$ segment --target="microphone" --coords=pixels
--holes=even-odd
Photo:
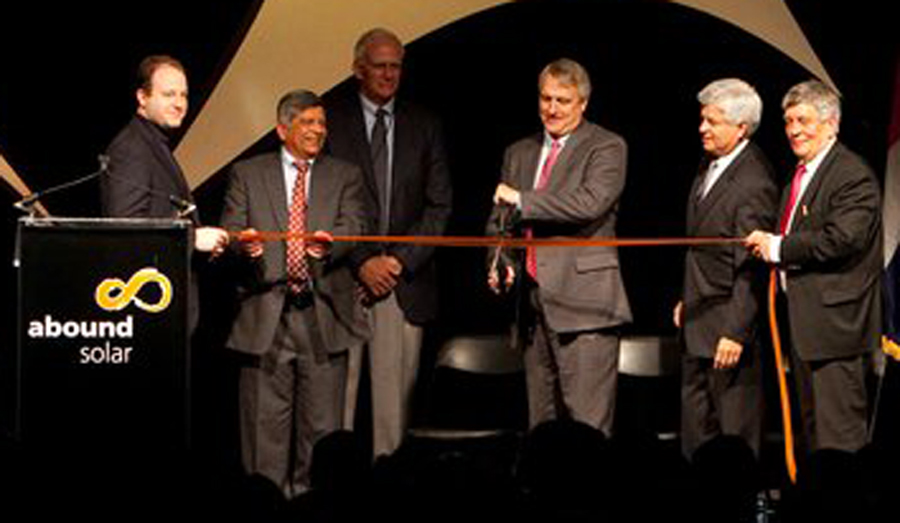
[[[196,204],[192,202],[175,196],[176,195],[168,194],[169,202],[173,204],[178,210],[178,218],[185,218],[194,212],[197,208]]]
[[[97,156],[100,166],[98,170],[82,177],[39,191],[35,192],[12,204],[15,208],[30,215],[35,213],[34,206],[42,197],[71,188],[84,183],[100,176],[108,170],[109,160],[109,156],[102,154]]]

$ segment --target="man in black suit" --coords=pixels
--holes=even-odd
[[[683,335],[681,433],[683,453],[690,459],[700,446],[720,434],[741,436],[758,456],[760,444],[763,402],[758,337],[758,313],[765,275],[764,266],[739,245],[710,245],[689,248],[686,253],[683,292],[674,312],[674,322]],[[686,237],[742,237],[755,229],[770,229],[774,224],[777,195],[771,166],[763,153],[750,139],[759,124],[762,112],[762,101],[754,89],[742,80],[730,78],[709,83],[699,94],[701,123],[699,129],[705,156],[691,189],[687,204]]]
[[[227,230],[244,232],[248,241],[233,243],[228,252],[236,257],[239,309],[226,346],[248,356],[239,378],[242,462],[248,474],[259,473],[272,481],[290,498],[309,489],[309,468],[314,442],[341,426],[348,347],[360,344],[368,332],[355,298],[355,285],[348,258],[355,244],[343,241],[326,248],[332,235],[358,235],[364,232],[369,213],[361,173],[356,166],[320,153],[326,134],[325,112],[319,97],[306,90],[288,92],[279,102],[277,132],[283,144],[279,152],[265,153],[232,166],[221,223]],[[289,231],[293,236],[284,241],[263,243],[257,236],[257,231]],[[316,230],[314,239],[299,236]]]
[[[568,417],[591,425],[608,435],[612,433],[618,369],[618,327],[631,321],[631,313],[620,272],[616,247],[603,246],[584,247],[540,247],[526,252],[525,270],[516,271],[511,257],[505,252],[504,271],[489,270],[488,283],[495,292],[510,285],[517,276],[523,279],[530,332],[524,355],[531,427],[544,421]],[[624,187],[627,154],[625,141],[618,135],[583,118],[591,92],[590,77],[581,65],[566,58],[549,63],[539,75],[539,113],[545,130],[518,141],[506,149],[500,182],[494,193],[495,208],[486,232],[494,236],[499,216],[517,209],[527,236],[539,237],[561,236],[591,238],[614,237],[619,198]]]
[[[878,182],[865,161],[837,140],[841,114],[840,99],[833,89],[814,79],[792,87],[783,98],[785,130],[790,145],[799,162],[791,183],[783,194],[780,221],[777,232],[754,231],[744,240],[753,254],[779,267],[780,285],[786,300],[788,326],[781,328],[790,335],[792,368],[800,402],[803,440],[808,452],[827,447],[855,452],[865,444],[867,432],[867,398],[865,384],[865,355],[878,348],[881,322],[880,278],[882,267],[881,201]]]
[[[386,235],[434,236],[443,234],[450,214],[452,201],[451,187],[439,121],[431,113],[396,96],[401,76],[404,51],[401,41],[392,33],[380,28],[367,31],[356,43],[353,67],[356,83],[349,89],[335,91],[324,97],[329,119],[329,153],[362,167],[368,196],[377,210],[370,225],[370,232]],[[437,281],[433,247],[409,244],[363,244],[355,255],[361,287],[365,293],[373,335],[367,346],[372,389],[373,451],[375,457],[393,452],[400,444],[408,424],[423,335],[423,326],[437,316]],[[352,423],[363,348],[351,351],[346,426]]]
[[[192,205],[192,196],[184,176],[171,151],[170,133],[180,127],[188,107],[188,86],[184,68],[176,59],[163,55],[151,55],[142,61],[138,69],[138,86],[136,90],[137,109],[134,117],[114,138],[107,150],[110,161],[107,175],[100,179],[102,215],[108,217],[149,218],[172,218],[181,216],[186,207]],[[185,216],[195,224],[195,250],[219,254],[228,242],[227,233],[222,229],[211,227],[200,227],[197,212],[186,212]]]

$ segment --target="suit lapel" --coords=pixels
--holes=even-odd
[[[696,228],[697,222],[697,211],[699,202],[698,195],[699,192],[709,166],[709,162],[705,157],[699,167],[693,181],[689,194],[687,209],[686,226],[687,233],[691,235]]]
[[[263,167],[263,171],[258,178],[263,183],[265,192],[268,196],[269,202],[278,230],[287,230],[288,226],[288,210],[287,197],[288,191],[285,185],[284,174],[282,166],[280,154],[275,152],[267,158],[266,163]]]
[[[805,214],[802,210],[807,209],[813,205],[819,191],[828,175],[828,173],[839,154],[840,144],[836,142],[826,156],[819,165],[802,196],[796,204],[796,210],[790,225],[790,230],[796,230],[803,227]],[[790,184],[788,184],[782,199],[782,215],[790,193]]]
[[[374,169],[370,152],[371,148],[366,131],[366,126],[362,104],[358,93],[354,92],[349,99],[349,128],[343,130],[349,137],[353,151],[357,151],[356,158],[357,165],[362,169],[366,186],[370,194],[375,196],[374,204],[380,207],[377,184],[374,175]]]
[[[709,215],[711,210],[714,209],[717,203],[730,189],[730,185],[733,183],[735,174],[739,169],[741,163],[745,160],[747,153],[746,147],[728,166],[721,174],[714,184],[703,198],[698,201],[696,205],[696,224],[701,223],[703,219]],[[696,190],[699,190],[699,185]]]
[[[815,199],[839,153],[839,144],[835,144],[820,164],[802,197],[797,205],[809,206]]]
[[[329,199],[329,195],[332,199],[338,196],[338,193],[334,192],[330,189],[330,184],[333,183],[332,177],[328,176],[328,157],[320,156],[313,165],[310,171],[311,178],[307,200],[307,232],[312,232],[316,230],[324,230],[333,228],[327,223],[327,209],[330,204]]]
[[[521,178],[519,182],[521,190],[532,190],[535,184],[542,145],[543,134],[535,136],[530,145],[523,160],[523,164],[526,168],[521,170]]]
[[[412,134],[414,130],[410,120],[409,114],[400,100],[396,100],[394,114],[394,140],[391,183],[391,205],[394,209],[402,207],[403,202],[397,202],[397,196],[403,192],[396,189],[406,182],[403,178],[406,173],[415,171],[408,164],[411,160],[410,154],[414,153],[412,145],[413,143]]]
[[[566,183],[566,178],[565,174],[568,170],[569,165],[574,159],[575,150],[583,139],[584,133],[588,131],[583,122],[570,136],[566,141],[564,146],[559,152],[550,174],[546,188],[556,190]],[[538,149],[538,162],[540,159],[540,152],[543,145],[543,136],[541,136],[540,145]],[[538,173],[544,166],[537,167],[536,162],[535,173]]]

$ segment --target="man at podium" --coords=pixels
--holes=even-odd
[[[194,249],[219,255],[228,242],[228,235],[223,229],[212,227],[201,227],[192,199],[190,189],[178,164],[171,151],[171,132],[180,127],[188,107],[188,86],[184,68],[178,60],[164,55],[152,55],[144,59],[138,67],[136,96],[137,104],[136,114],[112,141],[107,150],[110,161],[108,171],[100,180],[102,215],[107,217],[168,218],[184,217],[191,220],[195,227]]]

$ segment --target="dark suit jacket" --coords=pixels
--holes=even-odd
[[[154,124],[139,116],[135,115],[113,140],[106,151],[110,159],[108,176],[101,177],[101,203],[103,216],[111,217],[174,218],[180,209],[168,199],[170,195],[185,201],[192,201],[191,193],[183,175],[168,146],[165,134]],[[195,212],[189,217],[198,226],[198,218]]]
[[[452,191],[439,120],[432,113],[397,98],[394,113],[394,142],[392,166],[392,188],[389,235],[439,236],[444,234],[452,207]],[[369,225],[370,235],[378,232],[379,202],[362,107],[355,85],[350,84],[324,96],[329,130],[327,148],[330,154],[360,166],[364,174],[366,195],[373,208]],[[355,264],[358,265],[367,258],[382,252],[396,256],[403,264],[405,271],[395,290],[398,301],[409,323],[418,324],[434,319],[437,313],[437,282],[434,258],[434,247],[409,244],[380,245],[363,243],[355,254]]]
[[[857,355],[876,348],[880,342],[881,312],[880,281],[883,259],[880,190],[875,176],[864,160],[840,143],[836,143],[824,159],[799,202],[790,231],[783,239],[781,246],[781,263],[786,272],[787,285],[786,290],[793,346],[802,359],[809,361]],[[783,211],[790,187],[783,194],[781,206]]]
[[[231,252],[241,260],[239,311],[227,343],[229,348],[260,356],[270,349],[287,295],[285,249],[285,242],[266,242],[264,254],[259,259],[250,259]],[[261,231],[288,231],[287,192],[279,153],[268,153],[237,163],[232,167],[221,224],[226,229],[236,231],[251,227]],[[366,327],[355,298],[355,283],[348,265],[348,256],[355,246],[349,242],[336,242],[327,256],[319,261],[309,257],[316,314],[326,351],[339,352],[366,337]],[[359,235],[364,229],[368,211],[363,194],[363,182],[358,168],[340,160],[321,155],[312,166],[306,223],[308,231],[324,230],[336,235]]]
[[[754,338],[758,321],[758,303],[762,296],[766,274],[764,265],[751,257],[742,245],[709,245],[689,248],[686,253],[683,290],[684,316],[683,333],[687,352],[695,356],[713,357],[719,338],[723,336],[747,346]],[[772,167],[760,149],[751,142],[731,163],[702,200],[697,197],[708,168],[708,162],[704,162],[693,184],[687,206],[686,237],[708,237],[741,238],[755,230],[770,230],[774,227],[778,194],[774,181]]]
[[[535,238],[557,236],[593,238],[614,237],[619,198],[625,183],[627,149],[625,141],[619,136],[597,125],[584,121],[572,134],[559,154],[545,190],[533,191],[543,138],[542,132],[514,143],[506,150],[502,172],[502,181],[521,192],[521,224],[532,228]],[[631,313],[620,272],[616,247],[593,246],[589,247],[540,247],[536,251],[538,285],[546,319],[555,332],[573,332],[613,327],[631,321]],[[493,226],[502,210],[496,206],[488,227],[488,234],[496,234]]]

